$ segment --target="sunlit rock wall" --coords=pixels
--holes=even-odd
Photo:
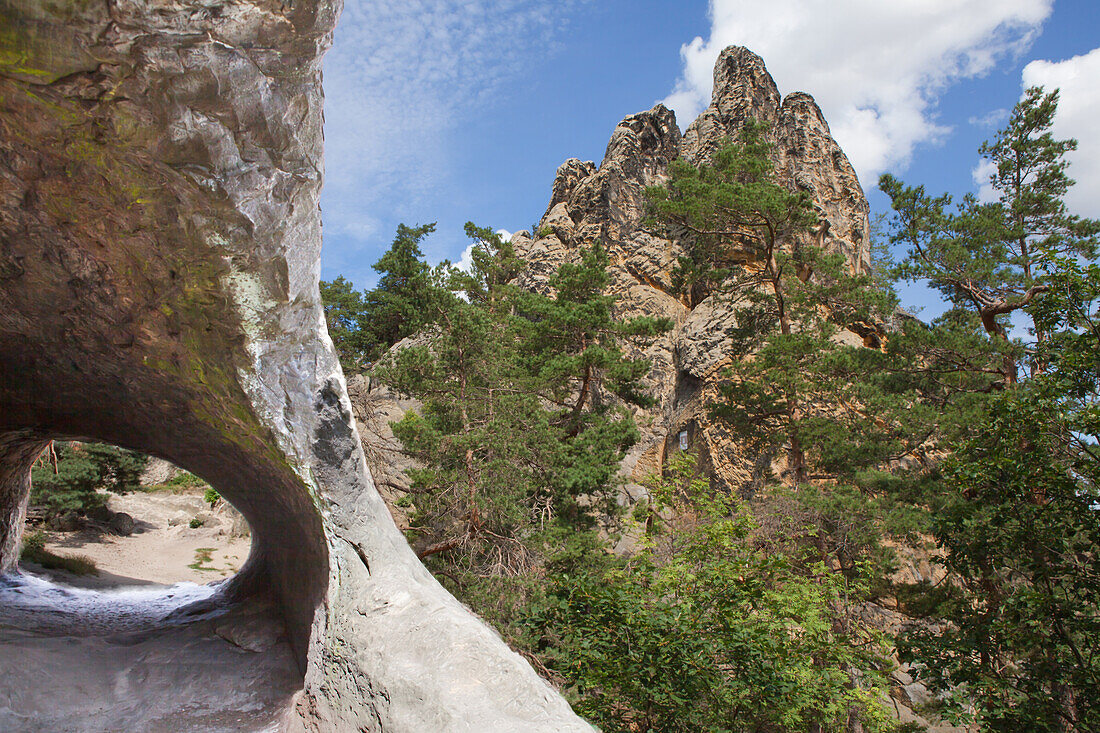
[[[547,290],[546,281],[562,262],[575,260],[579,247],[600,243],[609,253],[612,292],[622,315],[668,317],[676,326],[641,352],[654,365],[647,381],[658,404],[635,415],[643,437],[622,464],[631,497],[645,492],[639,481],[661,467],[669,450],[678,450],[681,432],[691,447],[699,449],[715,482],[730,490],[743,490],[771,462],[768,456],[746,455],[727,427],[710,419],[706,405],[719,399],[716,386],[734,354],[727,332],[736,322],[735,305],[727,295],[714,295],[690,307],[672,286],[672,272],[684,250],[679,242],[660,237],[646,227],[645,187],[666,181],[669,162],[677,157],[701,164],[727,139],[736,139],[749,119],[762,123],[766,140],[771,143],[777,181],[791,189],[807,192],[821,220],[817,230],[806,235],[814,242],[845,256],[854,272],[868,265],[868,205],[853,167],[832,137],[820,109],[809,95],[798,91],[783,98],[760,57],[741,46],[726,48],[716,61],[711,105],[681,133],[672,112],[660,104],[648,111],[626,117],[613,132],[601,164],[570,159],[559,167],[552,188],[550,203],[533,236],[520,232],[512,242],[528,266],[520,284],[535,290]]]

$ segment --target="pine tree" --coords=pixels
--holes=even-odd
[[[438,316],[436,329],[425,335],[425,342],[402,349],[375,373],[396,389],[419,398],[425,406],[393,426],[397,436],[422,467],[411,472],[414,542],[422,558],[433,558],[433,567],[456,577],[481,578],[522,575],[539,562],[544,533],[564,522],[578,532],[590,527],[596,518],[615,512],[612,490],[619,462],[638,436],[629,412],[609,398],[610,394],[631,402],[644,399],[638,384],[649,365],[625,358],[616,339],[656,331],[661,324],[643,318],[621,325],[612,317],[612,299],[602,293],[607,283],[606,256],[597,248],[581,252],[581,263],[564,265],[551,281],[556,297],[521,292],[504,280],[519,270],[510,248],[491,231],[468,224],[467,231],[475,240],[472,273],[452,272],[451,286],[466,293],[468,300],[453,300]]]
[[[933,611],[934,623],[913,625],[898,643],[903,658],[916,663],[919,676],[942,697],[954,720],[975,721],[985,730],[1084,731],[1100,728],[1100,711],[1093,692],[1100,683],[1100,583],[1096,570],[1100,549],[1100,449],[1100,356],[1100,271],[1094,263],[1097,223],[1069,215],[1062,200],[1070,185],[1064,156],[1076,143],[1054,140],[1049,131],[1058,97],[1032,88],[1016,107],[1008,126],[980,150],[998,166],[992,181],[1001,198],[986,205],[968,196],[954,213],[945,213],[948,197],[931,198],[888,178],[883,181],[898,213],[896,240],[909,243],[908,275],[925,278],[957,304],[947,315],[961,334],[980,325],[986,343],[955,350],[954,372],[975,382],[985,381],[993,396],[977,400],[969,412],[944,402],[943,425],[954,426],[954,439],[943,442],[950,454],[935,476],[933,531],[951,578]],[[1030,314],[1036,340],[1029,350],[1031,377],[1018,380],[1019,346],[1009,343],[1007,315],[1017,312]],[[944,339],[942,326],[933,333],[938,344],[966,342]]]
[[[883,406],[858,376],[873,372],[873,355],[835,343],[842,328],[861,330],[874,340],[897,304],[891,289],[863,274],[853,275],[842,255],[825,253],[810,237],[819,220],[806,193],[790,191],[777,182],[761,126],[751,123],[744,128],[740,142],[729,142],[716,153],[712,164],[697,167],[675,160],[666,186],[648,188],[653,220],[684,243],[688,253],[680,259],[676,275],[690,306],[711,295],[726,296],[737,308],[738,326],[731,334],[738,354],[722,388],[724,402],[714,407],[713,414],[733,425],[756,455],[769,455],[783,443],[787,446],[787,477],[796,484],[810,477],[809,453],[828,470],[850,463],[857,438],[873,439],[864,428],[877,424],[866,412]],[[871,453],[882,461],[892,452],[885,444],[898,442],[891,438]]]
[[[356,291],[352,282],[340,276],[331,282],[321,281],[319,286],[329,334],[338,355],[345,374],[352,374],[364,369],[377,354],[378,346],[368,321],[367,308],[362,292]]]
[[[390,248],[372,267],[382,275],[375,289],[356,293],[353,285],[342,276],[331,282],[321,281],[320,289],[329,331],[345,373],[364,371],[388,348],[402,339],[414,334],[431,322],[454,296],[443,286],[447,264],[434,269],[424,261],[419,242],[435,229],[435,223],[413,227],[400,224]]]
[[[997,168],[990,181],[999,200],[982,204],[974,194],[966,194],[953,211],[947,210],[952,201],[950,195],[928,196],[922,186],[908,187],[888,174],[881,177],[879,186],[891,199],[895,213],[893,242],[910,247],[901,274],[911,280],[926,280],[956,306],[972,309],[988,335],[996,341],[1001,355],[1000,387],[1016,385],[1022,349],[1008,337],[1011,315],[1024,309],[1048,289],[1037,280],[1042,264],[1057,256],[1093,256],[1100,224],[1067,213],[1063,198],[1072,183],[1066,172],[1065,153],[1076,148],[1076,140],[1055,140],[1049,131],[1057,108],[1057,92],[1046,94],[1039,88],[1031,88],[1015,107],[1007,127],[979,149]],[[1035,335],[1041,340],[1045,333],[1038,328]]]
[[[67,512],[87,513],[104,505],[105,500],[99,489],[122,494],[136,489],[146,461],[146,457],[118,447],[93,443],[56,442],[36,462],[32,469],[31,503],[44,509],[49,517],[58,516]]]
[[[367,293],[364,299],[370,314],[369,321],[376,340],[384,349],[417,332],[432,319],[451,298],[442,281],[442,272],[429,266],[424,260],[420,245],[422,239],[435,230],[435,223],[412,227],[399,223],[391,248],[372,266],[381,276],[375,289]]]

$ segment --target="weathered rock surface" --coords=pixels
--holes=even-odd
[[[164,484],[182,473],[182,469],[165,460],[158,458],[150,458],[142,472],[140,479],[140,484],[144,486],[151,486]]]
[[[14,568],[27,497],[29,464],[50,438],[77,438],[114,443],[163,458],[204,478],[245,515],[254,535],[251,559],[223,591],[230,600],[270,593],[277,601],[305,683],[287,727],[319,731],[587,731],[568,705],[490,630],[443,590],[421,566],[395,527],[366,467],[343,378],[325,329],[317,288],[320,239],[318,202],[322,164],[320,60],[339,12],[339,0],[205,0],[38,2],[0,0],[0,393],[0,572]]]
[[[732,356],[728,332],[737,323],[730,299],[711,296],[689,310],[672,286],[672,270],[683,251],[678,243],[658,237],[644,227],[644,188],[664,181],[670,160],[680,157],[697,164],[706,161],[726,138],[735,138],[750,118],[764,124],[766,139],[772,143],[777,179],[789,188],[808,192],[823,222],[809,237],[830,250],[845,254],[854,270],[867,266],[868,205],[853,168],[831,135],[819,108],[809,95],[797,91],[783,99],[760,58],[747,49],[731,46],[721,54],[715,66],[712,104],[681,135],[671,112],[661,105],[626,118],[616,127],[600,166],[571,159],[557,170],[549,206],[533,237],[521,232],[512,240],[517,252],[529,265],[520,283],[535,290],[547,291],[546,279],[560,264],[576,257],[577,248],[599,242],[610,253],[611,288],[624,315],[665,316],[677,323],[675,329],[643,352],[654,362],[648,381],[660,404],[638,417],[644,438],[623,463],[624,474],[635,481],[661,466],[670,447],[679,446],[679,434],[685,431],[690,444],[701,449],[715,479],[733,489],[750,485],[767,465],[758,465],[762,457],[742,455],[729,431],[708,419],[704,405],[714,397],[718,375]]]
[[[548,278],[564,263],[576,260],[579,248],[599,243],[609,252],[610,292],[615,295],[621,315],[666,317],[676,328],[641,352],[654,366],[645,381],[659,404],[635,415],[643,437],[620,467],[627,480],[622,500],[632,503],[646,493],[640,482],[648,474],[661,469],[669,450],[678,450],[681,432],[692,447],[700,448],[706,468],[719,484],[738,491],[754,486],[771,464],[771,456],[746,455],[729,428],[710,420],[705,405],[715,400],[722,371],[734,356],[728,333],[736,324],[735,303],[727,296],[710,296],[690,309],[674,290],[672,273],[683,250],[680,243],[663,238],[645,228],[645,188],[665,181],[670,161],[680,157],[697,164],[706,161],[727,138],[736,138],[749,119],[764,123],[766,139],[772,144],[777,180],[792,189],[808,192],[822,223],[807,236],[827,249],[845,255],[854,271],[867,266],[868,205],[853,167],[832,137],[821,111],[810,96],[798,91],[783,98],[760,57],[743,47],[729,47],[715,64],[712,104],[681,134],[672,111],[659,104],[648,111],[628,116],[614,129],[601,164],[570,159],[557,168],[549,204],[534,232],[516,232],[511,243],[527,266],[517,281],[522,287],[549,294]],[[356,388],[353,400],[370,430],[361,429],[369,452],[378,456],[391,488],[400,494],[408,483],[392,469],[407,463],[385,424],[413,407],[377,385],[372,389]],[[845,332],[841,336],[855,343],[864,343],[861,335]]]

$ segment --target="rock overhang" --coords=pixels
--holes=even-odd
[[[242,597],[269,591],[279,601],[306,679],[290,728],[318,730],[442,730],[587,730],[564,701],[490,630],[447,594],[421,566],[393,524],[367,470],[339,365],[324,326],[318,290],[322,153],[320,64],[341,4],[327,0],[230,0],[222,3],[68,0],[34,5],[0,1],[0,405],[0,563],[13,566],[31,460],[47,439],[82,438],[111,443],[167,459],[204,478],[245,515],[253,531],[253,553],[227,592]]]

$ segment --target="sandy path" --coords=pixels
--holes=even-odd
[[[232,518],[225,509],[223,501],[215,511],[203,501],[201,489],[177,493],[163,491],[147,493],[137,492],[125,495],[109,495],[108,504],[112,511],[129,513],[135,520],[135,532],[126,538],[93,529],[69,533],[48,531],[46,549],[56,554],[86,556],[95,562],[100,573],[96,576],[74,577],[62,572],[47,572],[61,581],[84,587],[103,587],[144,582],[167,584],[185,581],[202,584],[228,577],[237,571],[246,560],[250,549],[250,539],[231,536]],[[192,528],[188,524],[195,517],[203,519],[203,526]],[[209,560],[200,562],[200,550],[209,550]],[[37,573],[45,572],[38,568],[30,568]]]

